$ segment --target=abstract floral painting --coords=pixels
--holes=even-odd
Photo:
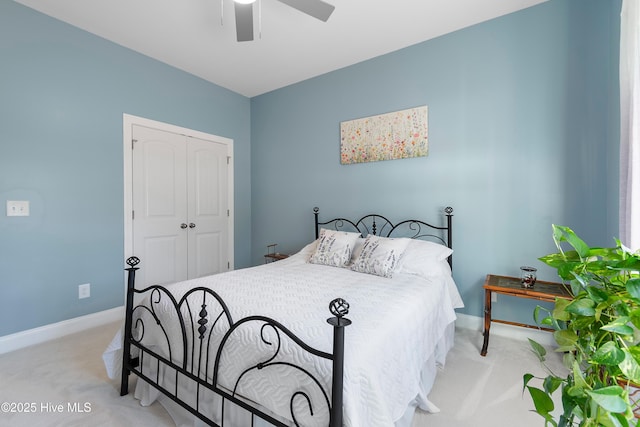
[[[349,164],[418,157],[428,155],[428,120],[427,105],[413,108],[354,120],[341,122],[340,126],[341,140],[341,164]]]

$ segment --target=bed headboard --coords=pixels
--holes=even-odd
[[[316,240],[319,236],[320,228],[327,228],[339,231],[354,232],[358,232],[364,237],[370,234],[376,235],[382,237],[403,237],[415,239],[430,240],[444,245],[452,249],[452,227],[453,207],[447,207],[444,209],[444,213],[446,225],[442,226],[436,226],[421,220],[411,219],[401,221],[395,224],[382,215],[378,214],[368,214],[357,220],[352,220],[344,218],[336,218],[326,221],[319,221],[319,207],[313,208],[315,219],[315,232]],[[452,268],[452,254],[447,260]]]

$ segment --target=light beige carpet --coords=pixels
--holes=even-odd
[[[173,422],[159,403],[144,408],[131,395],[119,397],[119,384],[107,378],[101,356],[119,327],[118,323],[107,325],[0,356],[0,426],[173,426]],[[526,371],[542,375],[544,372],[525,342],[492,336],[487,357],[483,358],[479,354],[482,338],[481,332],[458,328],[455,346],[449,354],[446,367],[438,376],[430,398],[442,411],[436,414],[416,413],[413,427],[500,426],[544,426],[541,416],[531,412],[533,405],[529,397],[522,394],[522,376]],[[554,365],[560,367],[559,357],[554,357]]]
[[[440,408],[440,413],[428,414],[418,411],[414,419],[413,427],[516,427],[544,427],[544,419],[533,411],[533,403],[527,392],[523,394],[523,374],[528,373],[541,377],[548,375],[530,349],[528,342],[509,339],[491,334],[487,357],[482,357],[479,353],[483,338],[481,332],[458,328],[456,332],[455,346],[448,355],[446,366],[437,378],[429,398]],[[562,364],[562,356],[549,349],[547,365],[557,373],[566,372]],[[560,398],[555,399],[557,409]]]

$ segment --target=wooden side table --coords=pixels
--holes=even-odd
[[[277,244],[272,244],[267,246],[267,254],[264,255],[265,259],[265,263],[267,263],[279,260],[285,259],[289,257],[289,255],[276,252],[275,246],[276,248]]]
[[[530,288],[526,288],[521,285],[519,278],[488,274],[483,287],[485,291],[484,330],[483,332],[484,338],[481,355],[486,356],[488,346],[491,321],[500,323],[536,329],[550,330],[549,329],[533,325],[514,322],[498,319],[492,319],[491,308],[491,296],[492,292],[522,298],[534,299],[549,302],[555,302],[556,298],[572,299],[572,296],[568,290],[563,284],[554,282],[536,281],[535,285]]]

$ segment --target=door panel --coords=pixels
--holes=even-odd
[[[153,284],[173,282],[177,280],[183,274],[180,259],[176,251],[180,249],[181,245],[177,240],[176,236],[159,236],[155,237],[151,236],[144,239],[144,254],[145,260],[149,260],[153,264],[153,268],[144,268],[145,272],[145,284]],[[170,260],[167,262],[157,262],[157,260]]]
[[[133,152],[133,209],[134,213],[133,228],[133,253],[140,257],[144,264],[140,271],[140,282],[145,285],[170,282],[187,279],[188,275],[186,263],[188,231],[180,226],[187,221],[187,213],[186,149],[184,136],[140,126],[134,126],[133,135],[135,141]]]
[[[184,158],[181,147],[176,147],[165,141],[155,140],[143,140],[144,145],[142,154],[144,163],[143,194],[145,206],[144,211],[149,218],[164,218],[173,219],[183,214],[184,206],[179,205],[185,203],[184,193],[186,182],[180,175],[184,173]]]
[[[228,181],[227,148],[225,144],[190,137],[187,148],[188,167],[189,223],[195,225],[189,232],[189,277],[198,277],[221,272],[227,270],[229,259],[227,251],[228,243],[228,199],[227,195]]]
[[[193,277],[201,277],[226,271],[226,265],[220,265],[224,261],[224,257],[209,256],[208,254],[215,253],[224,253],[224,245],[222,245],[222,233],[213,232],[209,233],[200,232],[195,235],[195,241],[196,255],[192,258],[195,258],[194,275]]]

